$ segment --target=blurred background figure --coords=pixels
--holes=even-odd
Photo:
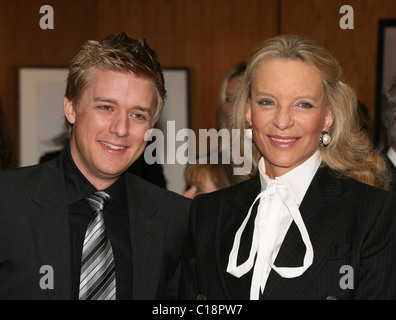
[[[392,180],[390,185],[390,189],[396,191],[396,76],[392,82],[389,88],[383,93],[381,102],[382,118],[383,123],[386,131],[387,145],[383,151],[385,155],[385,159],[392,174]]]
[[[7,124],[6,124],[4,111],[0,100],[0,169],[4,169],[16,167],[16,160],[13,149],[13,145],[9,136]]]
[[[224,129],[229,129],[230,118],[232,111],[232,106],[236,97],[239,88],[239,84],[244,75],[246,69],[247,63],[245,62],[240,62],[231,66],[226,73],[223,78],[220,87],[218,99],[218,110],[219,126],[219,130]],[[219,140],[219,147],[216,151],[224,154],[231,153],[231,145],[225,141],[220,137]],[[234,177],[232,174],[232,166],[225,164],[222,165],[226,167],[226,171],[230,173],[229,178],[232,184],[239,183],[242,177]]]
[[[365,130],[371,143],[374,141],[374,128],[373,123],[370,116],[369,111],[366,105],[360,101],[358,101],[357,104],[358,108],[358,112],[360,124],[362,129]]]
[[[233,183],[229,171],[230,166],[223,165],[220,161],[216,164],[210,163],[210,155],[207,158],[207,163],[200,163],[198,158],[197,163],[193,164],[193,163],[188,164],[186,168],[184,173],[185,179],[187,185],[187,189],[183,195],[188,198],[193,199],[200,194],[212,192],[221,189],[231,186]],[[221,154],[218,158],[221,159]]]
[[[221,83],[219,94],[218,104],[219,124],[220,129],[228,127],[230,115],[231,115],[232,105],[234,101],[236,94],[238,90],[238,85],[241,78],[244,74],[247,65],[245,62],[241,62],[234,65],[228,70],[223,79]]]

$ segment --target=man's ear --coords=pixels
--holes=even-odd
[[[74,124],[75,123],[76,113],[74,106],[72,101],[71,101],[66,97],[64,97],[64,112],[65,116],[70,124]]]

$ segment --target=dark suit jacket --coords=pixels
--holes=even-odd
[[[70,242],[68,208],[63,174],[61,168],[61,156],[50,161],[34,166],[0,171],[0,299],[70,299],[71,295]],[[128,172],[125,177],[127,189],[133,265],[133,299],[144,299],[176,298],[180,271],[180,259],[183,240],[187,226],[190,200],[144,180]],[[40,289],[40,280],[47,273],[40,273],[40,268],[46,265],[52,267],[54,274],[54,289]]]
[[[363,184],[351,179],[337,177],[326,167],[320,167],[317,172],[300,206],[300,210],[312,242],[314,253],[313,264],[299,277],[286,279],[271,270],[262,299],[325,299],[329,297],[340,299],[396,299],[396,226],[396,201],[395,194]],[[251,179],[229,188],[196,197],[192,202],[189,228],[182,257],[182,275],[179,294],[181,299],[195,299],[199,296],[208,299],[248,299],[252,274],[252,270],[239,279],[226,272],[229,254],[231,250],[235,235],[260,189],[259,174]],[[275,261],[277,267],[294,266],[301,266],[305,251],[305,247],[294,221],[288,231]],[[244,241],[245,248],[239,250],[246,255],[238,264],[246,260],[250,246],[250,241]],[[252,213],[251,223],[247,225],[245,232],[251,236],[255,214]],[[341,266],[347,266],[345,271]]]

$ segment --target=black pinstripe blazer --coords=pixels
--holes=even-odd
[[[69,220],[66,192],[60,156],[52,160],[36,166],[7,170],[0,170],[0,299],[71,299],[70,239]],[[130,173],[126,173],[125,177],[128,199],[129,222],[131,231],[131,237],[133,268],[133,284],[132,293],[134,299],[144,299],[177,298],[177,291],[180,273],[180,261],[183,239],[187,226],[190,200],[168,190],[161,188]],[[54,278],[54,289],[41,289],[40,282],[47,272],[40,272],[41,266],[52,266]]]
[[[325,299],[332,296],[338,299],[396,299],[396,194],[363,184],[351,179],[338,177],[327,167],[320,167],[314,177],[300,206],[300,210],[312,242],[314,253],[313,264],[299,277],[289,279],[283,278],[272,269],[261,299]],[[251,179],[235,186],[212,193],[198,196],[192,202],[189,228],[186,239],[182,259],[182,274],[179,291],[181,299],[195,299],[200,298],[221,300],[226,299],[249,299],[250,284],[253,270],[238,279],[226,272],[229,256],[236,232],[247,214],[249,208],[260,190],[259,174]],[[288,231],[275,261],[276,266],[301,266],[305,252],[305,247],[294,221]],[[255,214],[253,212],[242,238],[238,264],[246,260],[250,249],[250,242]]]

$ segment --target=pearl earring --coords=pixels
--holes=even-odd
[[[328,145],[331,141],[331,137],[328,133],[327,131],[322,131],[320,138],[320,146],[323,147],[327,147]]]
[[[252,128],[247,128],[249,129],[245,129],[245,135],[248,139],[253,140],[253,133]]]

